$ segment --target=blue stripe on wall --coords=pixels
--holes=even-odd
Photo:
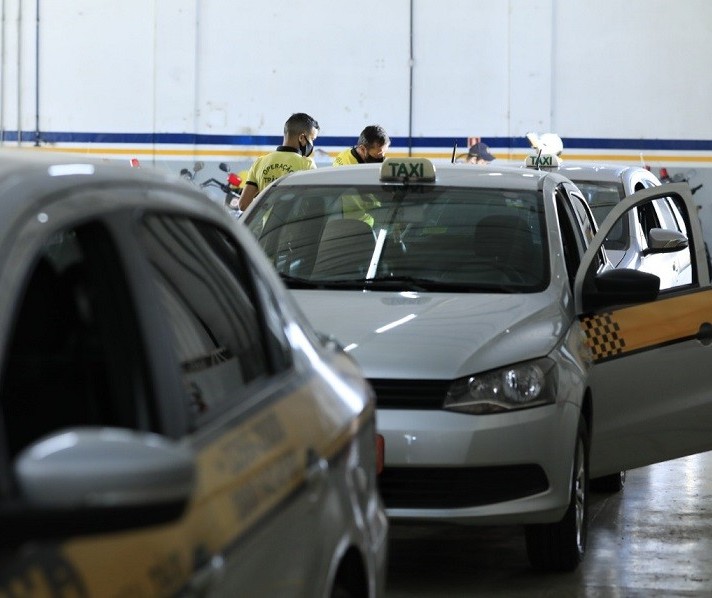
[[[282,136],[238,135],[217,135],[182,133],[105,133],[75,132],[39,132],[39,144],[48,143],[146,144],[207,145],[250,146],[278,146],[282,141]],[[564,138],[564,147],[598,150],[664,150],[687,151],[712,151],[712,140],[668,139],[616,139],[594,138]],[[467,147],[468,137],[391,137],[392,148],[420,147],[435,148],[452,148],[456,142],[459,148]],[[523,137],[482,137],[482,141],[491,147],[530,148],[528,140]],[[6,142],[17,142],[19,137],[23,142],[35,142],[38,134],[34,131],[5,131],[0,134],[0,138]],[[331,147],[349,146],[356,142],[356,137],[320,136],[316,144]]]

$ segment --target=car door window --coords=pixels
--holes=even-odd
[[[570,283],[572,284],[579,265],[581,256],[585,249],[583,238],[579,227],[579,223],[563,190],[558,190],[556,194],[556,205],[563,249],[565,263]]]
[[[681,232],[686,236],[688,236],[688,230],[681,212],[679,208],[673,199],[674,198],[666,198],[663,200],[667,205],[674,221],[674,227]]]
[[[65,428],[79,426],[112,426],[154,431],[156,424],[155,415],[147,399],[149,383],[137,321],[119,256],[108,231],[97,221],[56,233],[42,248],[29,272],[24,290],[20,293],[3,370],[0,400],[10,458],[43,435]]]
[[[173,333],[173,345],[189,397],[194,426],[198,426],[248,398],[250,388],[289,366],[288,354],[284,348],[279,325],[264,319],[260,306],[261,297],[252,282],[249,266],[233,240],[221,230],[213,226],[186,218],[161,215],[148,215],[143,222],[141,235],[153,268],[161,302]]]
[[[556,203],[562,237],[565,261],[570,282],[572,283],[581,258],[596,231],[593,215],[584,198],[574,193],[568,193],[562,185],[556,192]],[[599,254],[595,266],[600,267],[604,261]]]
[[[647,246],[649,232],[653,228],[660,228],[664,226],[660,223],[660,218],[654,205],[652,202],[639,208],[638,213],[638,218],[643,234],[642,242],[646,248]]]

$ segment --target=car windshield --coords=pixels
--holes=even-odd
[[[623,199],[625,195],[623,185],[613,182],[575,181],[576,186],[580,189],[588,203],[598,224],[602,223],[605,218],[615,205]],[[606,250],[624,250],[628,247],[629,239],[627,219],[619,219],[604,242]]]
[[[365,187],[303,185],[298,187],[277,187],[268,192],[244,219],[279,273],[290,288],[313,288],[455,292],[536,292],[546,288],[549,276],[542,196],[536,192],[437,186],[380,185]]]

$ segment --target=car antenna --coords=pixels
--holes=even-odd
[[[455,159],[457,147],[457,142],[455,141],[454,145],[451,159],[451,163],[455,163]]]

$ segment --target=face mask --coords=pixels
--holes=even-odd
[[[363,157],[363,161],[366,163],[381,163],[384,161],[385,157],[384,147],[378,146],[374,146],[370,149],[367,147],[362,145],[361,147],[365,150]],[[380,155],[376,156],[372,155],[370,151],[377,151]]]
[[[310,156],[314,148],[314,146],[312,142],[306,136],[304,137],[308,140],[307,141],[305,145],[299,144],[299,150],[301,155],[306,157]]]

